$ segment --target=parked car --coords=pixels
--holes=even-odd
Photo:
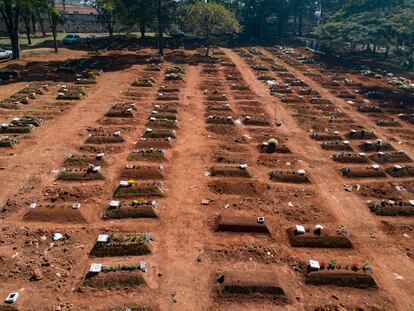
[[[180,30],[175,30],[170,32],[171,37],[180,38],[186,37],[185,36],[185,32],[179,29]]]
[[[76,44],[80,42],[80,38],[79,35],[73,34],[69,34],[65,36],[63,40],[63,44],[68,45],[72,45]]]
[[[12,58],[12,52],[11,50],[7,50],[3,48],[0,48],[0,59]]]

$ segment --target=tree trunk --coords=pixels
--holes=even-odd
[[[32,29],[32,33],[35,34],[37,30],[36,25],[36,20],[35,15],[33,12],[31,15]]]
[[[18,32],[15,32],[10,39],[11,39],[12,50],[13,54],[13,59],[20,59],[20,44],[18,34]]]
[[[157,16],[158,20],[158,44],[159,54],[162,55],[164,54],[163,45],[163,35],[162,16],[162,0],[158,0]]]
[[[56,54],[58,52],[57,37],[56,30],[56,26],[52,28],[53,39],[54,43],[54,50]]]
[[[19,28],[20,8],[17,3],[14,8],[10,3],[5,3],[0,12],[5,23],[7,28],[8,33],[12,48],[13,59],[20,59],[20,51],[19,32]]]
[[[24,20],[26,31],[26,33],[28,45],[31,45],[32,44],[30,34],[31,31],[30,26],[30,15],[26,15],[28,16],[24,16]]]
[[[303,16],[301,11],[299,18],[298,28],[298,32],[299,36],[302,36],[303,20]]]
[[[208,31],[206,34],[206,52],[205,56],[208,57],[210,52],[210,37]]]
[[[44,25],[43,20],[40,14],[40,12],[37,6],[35,6],[35,9],[37,17],[39,22],[40,28],[42,35],[43,38],[47,37],[46,36],[46,31]]]
[[[46,1],[46,3],[48,16],[50,27],[52,31],[53,38],[54,44],[54,52],[56,53],[58,52],[58,48],[56,34],[56,24],[51,14],[49,5],[47,1],[47,0]]]
[[[144,21],[140,21],[139,24],[141,36],[141,38],[145,38],[146,32],[146,22]]]

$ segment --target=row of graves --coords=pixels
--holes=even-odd
[[[75,100],[80,100],[86,95],[86,91],[80,86],[62,84],[58,84],[57,97],[53,103],[43,102],[45,97],[50,97],[51,93],[56,88],[48,83],[36,82],[27,85],[23,88],[0,102],[0,109],[6,119],[0,125],[0,148],[5,147],[12,147],[16,145],[22,136],[28,134],[43,124],[43,121],[51,119],[62,113],[72,106],[71,102]],[[102,71],[102,61],[89,59],[75,59],[65,62],[55,70],[59,74],[69,74],[74,76],[75,84],[96,84],[96,78]]]
[[[139,287],[142,292],[149,291],[147,273],[150,268],[149,260],[153,250],[153,238],[150,232],[137,230],[131,231],[122,228],[122,221],[129,219],[148,218],[157,218],[157,199],[164,196],[163,184],[164,174],[165,149],[171,146],[176,130],[170,130],[174,135],[161,135],[164,127],[152,124],[154,115],[166,113],[171,118],[177,115],[178,104],[170,102],[158,102],[152,105],[153,93],[159,84],[160,73],[149,70],[153,63],[149,60],[142,78],[138,78],[127,91],[121,93],[121,101],[111,105],[103,117],[96,122],[102,126],[90,129],[84,144],[80,148],[79,152],[69,154],[58,171],[54,185],[43,190],[44,198],[28,204],[28,211],[24,213],[23,220],[27,222],[44,223],[52,223],[61,229],[54,229],[52,246],[59,250],[65,249],[65,259],[54,260],[54,269],[58,269],[76,256],[83,256],[82,250],[85,245],[75,247],[74,242],[81,240],[76,227],[99,221],[99,216],[102,220],[121,221],[115,225],[110,225],[100,230],[88,253],[89,258],[86,266],[78,267],[85,271],[78,283],[77,291],[85,293],[109,290],[128,291]],[[29,281],[53,280],[57,278],[55,274],[49,275],[43,266],[36,271]],[[125,148],[138,126],[146,128],[130,153]],[[115,165],[115,159],[123,155],[127,158],[120,172],[113,172],[111,165],[118,170],[119,166]],[[6,300],[8,304],[18,303],[19,292],[12,292]],[[138,80],[151,81],[151,85],[135,86]],[[103,212],[97,212],[96,206],[102,206],[103,198],[106,202]],[[175,107],[175,113],[162,110],[166,107]],[[59,288],[71,278],[66,277],[64,282],[59,280]],[[111,200],[104,199],[111,192]],[[57,259],[50,254],[48,260]],[[68,272],[72,273],[71,268],[64,267]],[[113,190],[113,182],[118,183]],[[164,156],[158,159],[160,153]]]
[[[313,53],[309,51],[298,52],[293,49],[279,48],[273,49],[273,52],[278,54],[284,61],[289,62],[296,68],[302,71],[307,76],[327,89],[334,95],[343,100],[352,108],[363,114],[373,121],[376,125],[384,129],[392,137],[400,140],[412,146],[411,142],[414,137],[414,108],[410,105],[414,100],[413,82],[403,77],[397,77],[390,73],[380,74],[367,69],[355,70],[334,67],[332,68],[326,66],[321,69],[319,64],[307,63],[306,60],[313,57]],[[290,53],[286,53],[289,49]]]
[[[168,161],[167,154],[173,146],[173,141],[177,138],[180,88],[184,85],[184,67],[172,67],[162,68],[166,64],[156,61],[151,61],[145,68],[145,74],[133,82],[129,91],[123,95],[144,97],[156,89],[155,102],[151,104],[146,115],[141,118],[146,121],[140,137],[128,154],[112,198],[105,209],[103,218],[107,220],[152,219],[159,217],[158,209],[160,201],[166,197],[164,186]],[[153,251],[153,238],[150,232],[134,232],[132,233],[107,233],[99,235],[90,256],[97,257],[106,257],[110,256],[123,257],[140,256],[140,262],[127,260],[120,264],[114,262],[108,263],[94,259],[80,287],[104,289],[133,290],[138,290],[142,293],[149,289],[148,282],[151,282],[151,259],[150,255]],[[113,107],[107,113],[113,118],[128,118],[135,108]],[[157,82],[161,73],[165,74],[161,83]]]
[[[379,137],[375,130],[368,130],[357,124],[352,124],[351,128],[343,129],[336,126],[333,128],[326,128],[322,131],[312,126],[310,137],[320,144],[321,148],[327,152],[332,160],[338,163],[338,171],[345,179],[373,181],[389,178],[407,180],[411,183],[414,176],[414,168],[413,161],[405,151],[397,148],[396,145]],[[370,210],[377,215],[390,216],[403,216],[412,215],[414,211],[413,207],[411,197],[402,201],[396,201],[391,198],[387,198],[390,204],[385,204],[383,200],[379,207],[377,201],[367,203]],[[272,51],[273,55],[281,59],[286,62],[291,58],[290,54],[283,53],[276,49]],[[312,78],[321,83],[323,87],[332,88],[332,85],[313,77]],[[308,65],[303,64],[299,65],[294,62],[295,67],[305,70]],[[332,82],[335,78],[339,79],[340,73],[336,73],[330,77]],[[337,109],[333,103],[329,103],[332,109]],[[288,72],[286,68],[281,65],[277,65],[283,68],[284,72]],[[343,83],[353,86],[349,81]],[[342,77],[345,81],[347,77]]]
[[[79,58],[68,60],[64,62],[58,67],[57,67],[55,72],[63,76],[67,76],[69,81],[73,79],[73,83],[80,85],[92,85],[97,83],[97,77],[101,75],[105,69],[107,69],[111,64],[112,59],[108,56],[105,60],[99,57]]]
[[[280,304],[291,303],[291,292],[290,271],[277,263],[276,249],[271,248],[273,236],[279,233],[272,224],[273,217],[271,201],[264,203],[269,205],[266,209],[258,208],[253,202],[266,200],[264,193],[274,185],[266,185],[269,179],[275,181],[277,186],[292,185],[297,188],[311,184],[306,171],[293,163],[294,156],[286,145],[278,142],[283,140],[276,137],[275,127],[262,104],[231,61],[227,66],[222,63],[205,65],[202,70],[204,78],[202,89],[205,93],[207,130],[211,133],[217,145],[213,147],[212,160],[215,164],[204,174],[213,180],[208,185],[212,196],[212,200],[205,200],[201,203],[214,207],[224,202],[225,213],[221,210],[211,219],[211,226],[216,235],[220,236],[221,244],[226,243],[225,248],[213,247],[207,251],[215,259],[219,260],[221,268],[214,276],[215,286],[215,297],[219,301],[256,301],[276,301]],[[344,226],[338,227],[336,234],[318,225],[293,225],[289,221],[283,236],[293,247],[352,248],[349,232]],[[366,272],[369,266],[354,265],[353,271],[351,265],[342,266],[332,261],[328,264],[322,261],[310,260],[301,271],[305,283],[321,285],[344,284],[349,282],[346,286],[364,287],[368,284],[363,281],[353,283],[348,281],[360,273],[373,281],[372,275]],[[275,167],[276,159],[291,160],[283,169],[268,171],[268,167]],[[245,267],[244,262],[253,258],[256,269],[252,270]],[[257,250],[253,245],[260,245],[261,250]],[[245,244],[239,245],[241,236]],[[289,165],[296,168],[288,170]]]
[[[53,103],[41,102],[45,96],[50,97],[52,87],[45,83],[32,83],[0,103],[0,108],[3,118],[0,125],[0,148],[7,148],[14,147],[18,142],[43,124],[45,120],[49,120],[54,118],[68,109],[73,106],[70,102],[75,99],[82,99],[87,93],[79,87],[60,85],[58,91],[57,99]]]
[[[351,230],[344,225],[336,223],[334,216],[330,216],[316,190],[314,194],[318,202],[316,207],[321,208],[321,213],[317,214],[316,209],[308,206],[303,216],[298,217],[294,213],[300,203],[288,201],[289,211],[288,217],[282,213],[277,213],[277,217],[273,217],[272,209],[278,209],[282,200],[268,202],[267,214],[235,216],[220,213],[215,221],[216,231],[246,232],[263,234],[272,239],[286,239],[291,248],[282,247],[278,252],[288,252],[290,257],[293,249],[294,270],[299,274],[303,281],[303,292],[313,297],[315,286],[326,286],[336,292],[335,287],[343,287],[363,289],[368,290],[363,294],[369,296],[376,303],[381,301],[375,299],[378,286],[371,266],[358,252],[354,243]],[[277,135],[277,130],[280,125],[275,115],[276,123],[269,120],[269,125],[242,124],[243,128],[251,133],[252,139],[248,141],[256,146],[255,151],[260,153],[258,165],[254,171],[261,171],[260,165],[278,167],[269,174],[271,180],[276,182],[278,191],[290,192],[294,189],[303,189],[309,193],[313,192],[312,176],[309,176],[303,162],[282,143],[283,137]],[[247,62],[260,81],[269,85],[270,89],[275,88],[277,81],[285,81],[283,90],[291,88],[292,92],[285,91],[281,94],[296,95],[296,90],[307,88],[294,77],[290,76],[291,80],[283,80],[286,75],[278,75],[280,67],[273,60],[258,49],[235,49],[235,52]],[[269,290],[264,295],[277,296],[268,286],[279,284],[279,293],[284,292],[284,302],[292,302],[289,292],[294,284],[289,282],[289,271],[284,271],[280,264],[275,264],[271,273],[265,275],[260,272],[260,279],[262,283],[247,273],[243,276],[229,274],[230,282],[236,279],[247,284],[259,286],[264,290]],[[244,100],[245,109],[261,109],[261,113],[267,114],[265,107],[260,101]],[[234,69],[232,73],[228,73],[227,78],[234,79],[241,85],[246,84],[238,70]],[[274,263],[278,261],[271,257],[276,256],[270,248],[263,247],[268,258],[260,260],[269,263]],[[248,292],[252,295],[257,294],[257,288],[242,289],[239,282],[237,290]],[[238,104],[243,101],[237,100],[237,109],[243,113],[243,107]],[[273,157],[274,161],[263,161],[262,154],[268,158]],[[268,221],[277,220],[281,229]],[[251,204],[248,208],[250,214],[255,208]],[[308,93],[318,94],[312,91],[303,91],[302,95]],[[263,141],[257,145],[255,141],[256,137]],[[226,274],[221,279],[226,286]],[[349,257],[353,257],[354,261],[350,261]],[[229,287],[236,285],[228,283]],[[236,90],[233,97],[238,95]],[[271,197],[278,197],[273,193]],[[310,216],[315,212],[315,217]]]
[[[123,95],[130,98],[145,100],[149,103],[153,97],[153,93],[157,88],[156,102],[148,106],[141,103],[132,103],[114,104],[105,115],[106,119],[113,119],[115,124],[139,124],[133,120],[138,116],[144,128],[138,141],[134,143],[133,149],[128,151],[111,199],[106,206],[103,215],[104,220],[118,220],[124,223],[128,219],[135,219],[138,224],[139,219],[154,219],[158,217],[158,200],[165,196],[164,186],[166,154],[166,149],[171,148],[173,140],[176,136],[176,132],[178,116],[178,102],[159,101],[161,90],[167,87],[169,73],[176,69],[169,68],[163,69],[161,62],[150,60],[140,78],[137,78]],[[148,284],[151,280],[151,255],[154,250],[152,232],[102,232],[98,237],[90,254],[93,259],[80,287],[84,289],[117,290],[127,291],[138,290],[142,293],[149,289]],[[122,262],[114,260],[109,261],[99,257],[122,257]],[[158,81],[162,72],[166,72],[161,86]],[[107,120],[101,122],[107,124],[111,123]],[[176,93],[178,97],[179,87]],[[154,70],[155,65],[158,69]]]

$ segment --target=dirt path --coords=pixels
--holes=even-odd
[[[201,264],[197,262],[197,258],[203,251],[203,232],[207,229],[203,221],[203,212],[200,206],[201,198],[201,192],[207,180],[203,175],[205,161],[208,149],[203,140],[203,131],[204,125],[203,114],[202,95],[198,88],[200,80],[200,66],[186,68],[185,80],[187,85],[181,90],[181,110],[179,116],[179,127],[176,144],[172,150],[166,152],[172,152],[172,159],[170,165],[171,173],[167,182],[168,194],[165,201],[166,207],[162,214],[160,232],[160,251],[159,255],[162,274],[160,285],[160,289],[162,293],[160,305],[163,310],[203,310],[209,299],[207,275]],[[174,295],[177,302],[173,302]]]
[[[309,166],[313,182],[316,186],[320,195],[330,208],[330,212],[336,217],[339,223],[346,224],[355,234],[355,238],[359,240],[361,247],[361,252],[376,269],[375,274],[381,287],[388,291],[396,301],[400,310],[410,310],[413,305],[412,299],[414,284],[414,274],[411,269],[412,263],[396,246],[392,239],[384,234],[376,220],[365,206],[365,202],[360,198],[343,190],[343,184],[339,179],[334,166],[326,155],[322,153],[321,148],[309,138],[309,134],[301,130],[282,103],[274,97],[270,96],[266,85],[258,81],[254,72],[242,59],[231,50],[225,49],[225,52],[237,66],[245,79],[259,96],[261,101],[266,104],[268,112],[274,115],[274,109],[277,108],[278,117],[284,124],[280,130],[280,134],[286,134],[289,139],[288,144],[292,151],[300,156]],[[403,280],[399,281],[395,279],[394,273],[405,276]],[[355,119],[363,124],[365,120]],[[321,89],[318,85],[315,89]],[[393,258],[392,262],[388,258]]]

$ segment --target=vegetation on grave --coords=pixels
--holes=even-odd
[[[101,272],[98,275],[89,273],[85,278],[81,285],[84,287],[88,287],[100,289],[109,288],[132,287],[146,284],[145,280],[142,275],[137,264],[122,264],[118,265],[113,265],[107,266],[102,268]]]
[[[162,183],[158,181],[137,183],[135,180],[128,180],[128,187],[118,186],[114,193],[114,197],[124,197],[139,196],[150,195],[163,196],[164,194],[163,187]]]
[[[141,205],[143,206],[131,206],[118,208],[116,209],[108,208],[105,213],[105,218],[111,219],[134,218],[156,218],[157,216],[153,207],[151,206],[145,205]]]
[[[129,234],[113,233],[110,237],[108,242],[102,242],[96,241],[90,255],[99,257],[112,256],[128,256],[145,255],[151,253],[149,243],[146,239],[145,233],[127,233]]]

